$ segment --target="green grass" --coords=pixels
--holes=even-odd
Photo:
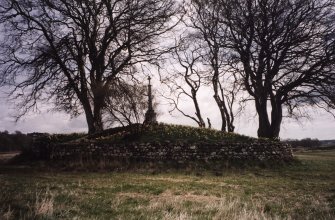
[[[287,166],[270,169],[253,168],[247,169],[234,169],[222,170],[222,176],[216,176],[209,171],[203,173],[182,171],[177,171],[154,174],[147,172],[138,173],[132,172],[93,173],[87,172],[61,172],[40,167],[20,166],[0,166],[0,219],[335,219],[335,150],[331,151],[319,151],[296,153],[297,162]]]

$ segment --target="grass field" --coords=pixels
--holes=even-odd
[[[0,219],[335,219],[335,150],[296,153],[297,162],[281,168],[270,169],[252,168],[246,170],[232,169],[222,171],[222,175],[218,176],[210,172],[178,171],[154,174],[149,172],[120,172],[106,173],[59,172],[39,167],[0,165]]]

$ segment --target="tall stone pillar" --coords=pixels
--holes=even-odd
[[[157,124],[157,115],[154,110],[152,100],[153,100],[152,93],[151,78],[149,75],[148,80],[149,81],[148,88],[148,109],[145,115],[145,117],[144,124],[148,125]]]

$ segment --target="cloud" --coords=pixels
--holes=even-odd
[[[7,130],[11,132],[18,130],[25,133],[34,132],[62,133],[79,132],[86,132],[87,128],[84,116],[79,116],[81,117],[71,119],[70,116],[63,113],[54,113],[46,111],[42,111],[40,114],[36,113],[31,113],[23,118],[16,122],[12,116],[15,110],[9,103],[2,99],[0,102],[0,131]]]

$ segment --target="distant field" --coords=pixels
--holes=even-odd
[[[335,219],[335,150],[330,151],[319,151],[296,153],[296,157],[299,161],[292,165],[281,168],[271,169],[251,168],[247,170],[232,169],[224,171],[219,177],[210,172],[204,173],[181,171],[156,174],[127,172],[113,173],[58,172],[40,168],[33,168],[25,166],[0,166],[0,219],[309,219]]]

